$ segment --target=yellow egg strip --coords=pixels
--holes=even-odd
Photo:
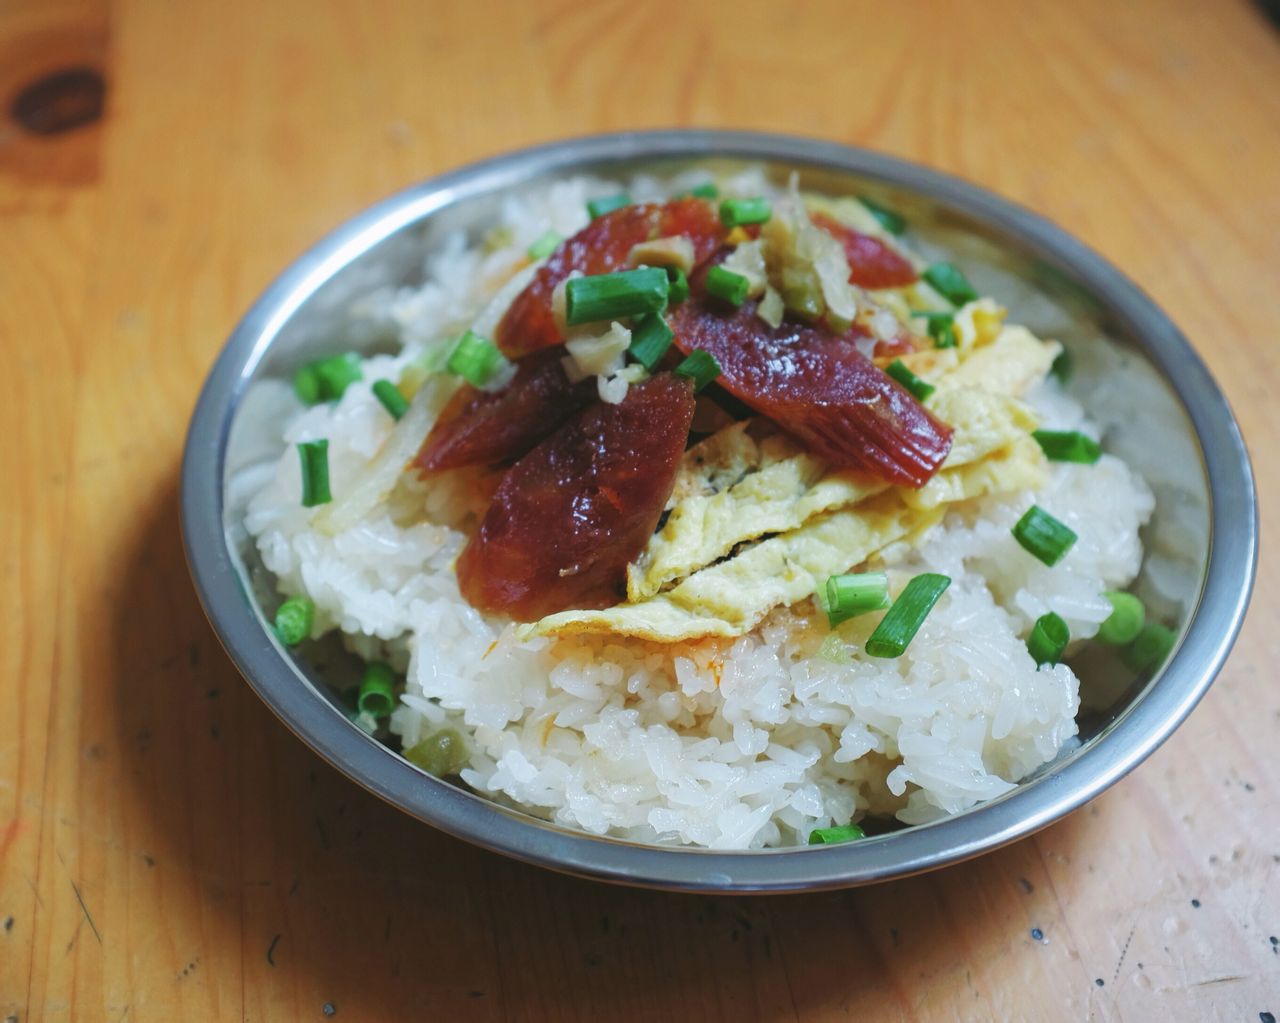
[[[755,454],[734,458],[725,443],[716,443],[719,459],[709,459],[689,471],[719,473],[724,463],[756,466],[732,486],[714,493],[693,493],[676,503],[667,521],[628,571],[628,598],[633,604],[653,596],[671,583],[728,555],[737,545],[764,536],[794,530],[817,515],[863,501],[889,488],[885,484],[860,478],[845,471],[828,471],[824,461],[805,453],[785,437],[768,438],[755,453],[754,441],[732,426],[724,432],[737,430],[724,440],[751,447]],[[983,458],[1026,435],[1037,424],[1030,410],[1014,399],[976,388],[940,393],[930,404],[931,411],[954,427],[953,447],[944,468],[956,468]],[[695,492],[696,487],[686,484],[684,489]]]
[[[970,465],[942,470],[920,491],[889,490],[856,505],[823,514],[795,530],[762,541],[727,560],[698,571],[669,590],[647,600],[598,611],[566,611],[518,628],[519,637],[611,632],[665,643],[716,636],[729,638],[749,631],[774,607],[808,598],[829,575],[856,567],[893,542],[917,540],[939,521],[954,501],[1042,486],[1046,470],[1043,455],[1030,437],[1023,437],[986,459]]]

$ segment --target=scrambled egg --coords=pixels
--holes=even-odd
[[[681,495],[663,526],[628,572],[628,600],[635,603],[657,594],[665,585],[730,554],[739,543],[796,529],[817,515],[838,508],[854,505],[889,488],[846,471],[828,471],[824,461],[803,451],[795,442],[780,434],[757,445],[737,423],[690,450],[680,470],[676,490]],[[988,456],[1024,437],[1036,423],[1026,407],[1015,399],[970,387],[940,393],[930,410],[955,428],[953,446],[944,467],[955,468]],[[732,485],[701,488],[685,479],[689,475],[695,479],[733,479]],[[720,467],[727,464],[733,469],[726,475]]]
[[[855,568],[891,544],[918,541],[955,502],[1042,486],[1047,472],[1044,455],[1029,433],[1037,425],[1033,413],[1017,397],[1046,374],[1060,347],[1041,340],[1022,327],[1004,325],[1005,311],[988,298],[966,305],[955,316],[956,348],[923,350],[904,357],[913,371],[938,387],[926,405],[954,429],[953,447],[940,471],[920,490],[889,486],[832,469],[782,433],[754,439],[748,422],[727,426],[685,453],[666,521],[628,572],[628,602],[602,611],[563,611],[519,628],[522,636],[606,632],[664,642],[740,635],[750,630],[773,608],[809,598],[830,574]]]

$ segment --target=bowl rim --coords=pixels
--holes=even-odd
[[[1228,402],[1186,337],[1135,283],[1095,252],[1043,217],[962,179],[882,153],[807,137],[738,131],[672,129],[597,135],[556,141],[481,160],[412,185],[352,217],[307,250],[272,282],[235,327],[206,379],[188,428],[181,472],[181,524],[187,561],[203,608],[227,653],[257,694],[292,731],[333,766],[379,797],[458,838],[520,860],[574,875],[630,885],[688,891],[778,892],[847,887],[916,874],[973,857],[1031,834],[1093,799],[1147,758],[1189,714],[1220,671],[1243,621],[1255,577],[1258,541],[1256,494],[1248,453]],[[585,165],[719,157],[777,161],[853,174],[917,193],[1004,230],[1032,253],[1081,281],[1138,343],[1177,395],[1198,439],[1209,484],[1209,552],[1201,590],[1175,653],[1134,703],[1067,764],[961,815],[849,845],[795,849],[727,851],[641,845],[551,825],[430,777],[352,725],[314,688],[261,623],[239,577],[223,524],[223,478],[231,424],[250,377],[272,340],[307,299],[351,260],[406,227],[457,201],[548,174],[569,173]]]

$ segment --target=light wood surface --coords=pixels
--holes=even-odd
[[[868,145],[962,175],[1049,215],[1129,271],[1186,330],[1230,395],[1252,449],[1266,528],[1276,526],[1280,375],[1280,35],[1246,0],[923,3],[465,3],[161,0],[0,1],[0,117],[24,82],[72,64],[99,65],[109,85],[101,122],[43,138],[0,122],[0,721],[0,1020],[583,1020],[640,1018],[692,1020],[1256,1020],[1280,1007],[1280,652],[1278,563],[1265,549],[1250,618],[1230,662],[1204,703],[1160,753],[1095,804],[1030,840],[946,872],[846,893],[760,899],[685,897],[617,889],[554,876],[454,842],[379,803],[308,753],[241,683],[201,616],[181,555],[175,492],[184,427],[205,371],[239,315],[276,272],[327,229],[395,188],[487,154],[575,133],[676,124],[786,130]]]

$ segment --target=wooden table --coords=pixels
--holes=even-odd
[[[766,1019],[1257,1020],[1280,1010],[1280,713],[1277,560],[1264,556],[1251,616],[1230,663],[1201,707],[1156,757],[1086,810],[1030,839],[965,866],[871,889],[800,897],[706,899],[624,890],[554,876],[457,843],[379,803],[307,752],[241,683],[201,615],[181,555],[175,492],[184,427],[205,371],[239,315],[274,273],[331,226],[398,187],[489,153],[575,133],[676,124],[787,130],[868,145],[963,175],[1048,214],[1130,272],[1184,327],[1229,393],[1252,447],[1266,522],[1279,526],[1280,36],[1246,0],[954,4],[613,3],[197,2],[0,3],[0,99],[47,73],[84,65],[106,74],[106,115],[93,122],[92,76],[71,82],[59,100],[29,96],[20,113],[41,130],[86,123],[37,137],[11,119],[0,127],[1,558],[0,642],[0,1019],[17,1020]]]

